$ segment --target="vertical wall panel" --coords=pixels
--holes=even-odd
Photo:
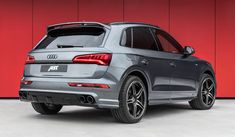
[[[19,85],[21,77],[23,73],[23,68],[27,53],[30,49],[32,45],[32,0],[9,0],[7,1],[0,1],[0,42],[1,40],[0,49],[1,53],[0,54],[1,61],[0,74],[1,78],[0,87],[0,97],[17,97],[18,95]]]
[[[123,0],[79,0],[79,20],[82,21],[90,21],[107,22],[123,21]]]
[[[177,40],[183,45],[189,45],[194,47],[196,51],[195,55],[208,61],[214,66],[215,64],[215,0],[170,0],[170,31]]]
[[[0,0],[0,48],[1,52],[0,57],[2,60],[0,70],[1,79],[0,86],[0,97],[18,97],[18,92],[20,79],[22,75],[24,62],[28,51],[39,41],[46,32],[46,27],[51,24],[63,22],[80,20],[81,21],[99,21],[104,22],[123,21],[132,21],[149,23],[157,25],[168,31],[183,45],[192,45],[196,50],[196,56],[207,60],[215,66],[218,86],[218,97],[235,97],[235,92],[233,92],[233,83],[235,80],[235,66],[233,63],[235,56],[234,52],[235,48],[233,40],[235,32],[235,0],[5,0]]]
[[[64,22],[76,21],[77,19],[78,4],[77,0],[34,0],[33,3],[33,37],[34,45],[41,39],[46,32],[46,27],[49,25]]]
[[[166,31],[169,30],[169,0],[125,0],[124,3],[124,21],[133,22],[142,22],[147,23],[154,24],[166,30]]]
[[[218,96],[221,97],[235,97],[234,85],[235,79],[235,63],[234,65],[235,57],[235,52],[234,54],[235,48],[235,44],[234,40],[235,32],[235,1],[233,0],[217,0],[216,7],[216,41],[216,70],[217,74],[218,90]]]

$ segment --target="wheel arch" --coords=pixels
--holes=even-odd
[[[211,76],[212,76],[212,77],[214,80],[215,87],[217,88],[217,84],[215,75],[213,71],[214,70],[206,70],[201,74],[207,74]]]
[[[121,81],[120,86],[121,84],[120,88],[121,87],[123,83],[128,76],[133,75],[139,77],[143,82],[146,88],[147,92],[147,98],[149,98],[148,95],[149,97],[149,92],[151,92],[151,83],[150,79],[148,75],[145,71],[138,67],[132,67],[130,68],[124,72],[124,73],[121,78]]]
[[[215,79],[214,73],[210,70],[208,69],[206,70],[201,74],[207,74],[211,76]]]
[[[142,72],[138,71],[132,71],[131,74],[130,72],[128,76],[133,75],[139,77],[143,82],[145,86],[147,91],[147,94],[148,96],[149,88],[148,82],[146,77]]]
[[[198,78],[198,83],[197,81],[198,85],[197,83],[199,89],[199,83],[201,78],[203,74],[207,74],[210,75],[214,80],[216,88],[217,86],[216,79],[214,71],[212,67],[210,66],[206,66],[203,68],[202,69]]]

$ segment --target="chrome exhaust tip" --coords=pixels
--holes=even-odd
[[[83,96],[80,97],[80,101],[82,104],[86,103],[86,98]]]
[[[91,96],[87,96],[87,98],[86,98],[88,103],[91,104],[95,103],[94,102],[94,98]]]

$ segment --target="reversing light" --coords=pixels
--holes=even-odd
[[[35,60],[34,56],[28,55],[26,60],[25,63],[28,64],[36,62],[35,61]]]
[[[90,64],[105,65],[105,66],[109,65],[110,62],[112,57],[112,54],[108,53],[100,53],[96,54],[93,54],[79,55],[73,58],[73,63],[79,63]]]
[[[110,88],[108,85],[104,84],[89,83],[88,83],[68,83],[69,86],[74,87],[84,87],[97,88]]]

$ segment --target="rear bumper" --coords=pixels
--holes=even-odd
[[[21,92],[20,90],[19,95],[21,101],[25,101],[41,103],[62,104],[60,105],[78,105],[85,106],[98,107],[96,102],[95,101],[88,102],[87,99],[89,97],[94,99],[92,96],[88,95],[70,94],[60,93],[42,92],[23,91],[22,91]]]
[[[44,103],[49,103],[67,105],[75,105],[88,106],[102,108],[118,108],[119,106],[118,95],[119,97],[119,91],[118,84],[113,81],[107,79],[101,78],[103,79],[81,79],[83,80],[69,79],[48,78],[26,77],[25,76],[24,80],[33,81],[32,84],[28,85],[21,85],[19,92],[20,100],[23,101],[35,102]],[[99,88],[81,87],[71,87],[67,84],[70,82],[87,83],[96,83],[105,84],[109,85],[110,88],[106,89]],[[89,96],[93,98],[95,102],[91,103],[83,103],[81,102],[81,98],[82,96],[86,97]]]
[[[29,91],[25,90],[20,90],[19,93],[19,97],[21,101],[31,102],[46,103],[58,104],[65,105],[75,105],[92,107],[105,108],[118,108],[119,106],[118,100],[107,99],[97,98],[99,97],[95,94],[89,93],[79,93],[79,94],[71,92],[56,92],[37,90],[31,90]],[[88,96],[92,97],[94,100],[95,101],[91,103],[85,102],[87,103],[82,102],[81,97],[83,97],[87,98]]]

